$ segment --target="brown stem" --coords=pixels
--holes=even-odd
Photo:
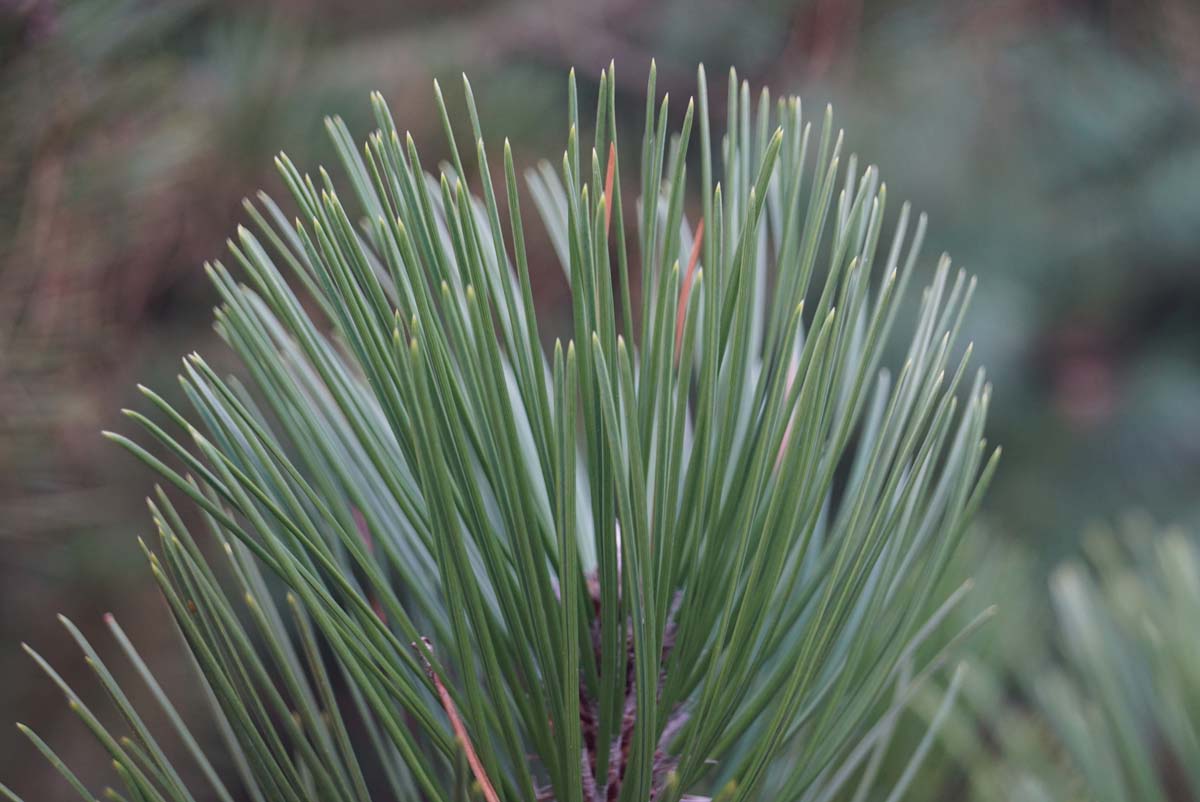
[[[486,802],[501,802],[474,748],[471,740],[458,714],[457,709],[450,695],[428,659],[426,652],[432,655],[433,649],[429,639],[424,637],[420,639],[425,651],[415,642],[411,644],[421,660],[427,675],[433,684],[441,703],[447,714],[456,737],[462,745],[472,772],[481,788]]]

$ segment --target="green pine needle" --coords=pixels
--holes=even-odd
[[[845,155],[829,111],[809,123],[797,98],[756,100],[731,72],[724,138],[714,142],[704,71],[676,134],[651,68],[640,156],[619,141],[612,67],[601,74],[593,140],[585,143],[573,73],[562,167],[542,163],[527,174],[527,187],[572,291],[569,339],[544,347],[550,333],[535,312],[520,190],[509,145],[503,147],[504,186],[497,190],[470,84],[463,78],[472,147],[461,153],[443,89],[434,89],[452,160],[430,175],[378,94],[372,98],[378,128],[360,149],[340,119],[327,122],[350,192],[341,196],[327,172],[302,174],[284,154],[276,160],[297,212],[294,225],[266,195],[246,205],[256,230],[240,228],[228,245],[243,283],[219,261],[207,267],[221,299],[215,328],[242,360],[249,383],[221,377],[197,354],[182,363],[186,411],[143,388],[153,413],[127,412],[141,438],[109,434],[197,506],[207,532],[193,532],[161,489],[149,504],[159,538],[146,554],[202,681],[231,756],[206,755],[115,621],[110,627],[211,787],[189,790],[92,646],[66,621],[128,726],[128,736],[112,735],[43,661],[112,758],[129,799],[182,802],[243,787],[254,800],[360,802],[373,798],[547,800],[830,799],[887,745],[895,718],[921,682],[948,664],[957,639],[922,666],[912,661],[947,609],[934,594],[997,462],[982,436],[991,391],[955,341],[975,285],[943,257],[923,295],[898,373],[885,369],[905,291],[916,271],[926,223],[904,206],[891,224],[879,171]],[[622,196],[623,158],[640,162],[639,197]],[[200,540],[223,543],[229,565],[210,566]],[[688,166],[698,151],[702,174],[689,188]],[[698,194],[702,217],[689,220],[687,198]],[[85,797],[77,779],[35,740]]]

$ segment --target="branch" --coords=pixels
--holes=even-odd
[[[434,685],[437,695],[447,714],[456,737],[463,747],[471,770],[482,790],[486,802],[501,802],[474,748],[468,733],[459,716],[453,700],[428,659],[426,652],[432,654],[433,650],[430,639],[423,637],[420,642],[424,647],[424,651],[416,641],[411,644],[423,664],[426,674]]]

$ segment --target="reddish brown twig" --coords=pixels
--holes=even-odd
[[[449,693],[432,666],[421,646],[414,642],[410,645],[417,653],[422,662],[427,675],[433,684],[441,703],[447,714],[456,737],[462,746],[473,775],[480,786],[486,802],[501,802],[474,748],[471,740],[458,714],[457,709]],[[429,639],[423,637],[421,641],[426,651],[431,654],[433,650]]]
[[[704,220],[702,217],[697,225],[689,260],[679,298],[677,311],[675,347],[677,359],[679,354],[684,328],[686,310],[695,271],[698,261],[703,240],[704,226]]]
[[[613,199],[612,193],[613,189],[616,157],[615,142],[610,142],[604,192],[605,204],[605,232],[607,237],[610,227],[612,211]]]

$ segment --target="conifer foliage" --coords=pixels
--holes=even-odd
[[[142,544],[207,695],[226,750],[208,752],[115,621],[111,633],[161,706],[206,785],[191,787],[93,646],[65,620],[127,727],[116,733],[32,650],[114,762],[114,799],[153,801],[554,800],[564,802],[860,798],[871,785],[899,714],[924,679],[947,668],[962,637],[930,643],[961,594],[934,595],[996,462],[982,435],[990,390],[955,340],[974,285],[942,256],[912,315],[898,314],[917,267],[927,221],[904,206],[893,217],[878,170],[846,155],[828,109],[809,122],[797,98],[772,99],[729,76],[724,133],[714,132],[704,70],[677,132],[651,69],[641,143],[619,142],[612,68],[603,73],[587,142],[572,74],[564,156],[528,172],[524,196],[509,147],[486,147],[470,86],[464,79],[467,124],[434,92],[452,157],[430,173],[378,94],[372,100],[378,127],[360,148],[339,119],[327,123],[345,178],[304,174],[283,154],[277,159],[296,219],[264,194],[246,205],[251,224],[230,241],[231,263],[208,266],[221,300],[215,326],[241,360],[247,382],[221,376],[197,354],[186,358],[181,379],[187,410],[145,388],[148,410],[128,412],[140,435],[109,435],[165,479],[148,503],[158,536]],[[554,342],[534,311],[527,245],[530,196],[571,288],[571,330]],[[26,733],[86,800],[95,798],[40,736]],[[884,794],[900,799],[912,770]],[[912,751],[912,769],[932,733]]]

